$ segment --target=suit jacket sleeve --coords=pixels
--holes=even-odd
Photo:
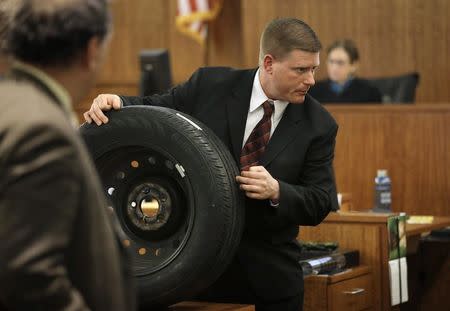
[[[62,133],[58,134],[59,130],[47,125],[39,125],[18,135],[9,152],[6,168],[0,184],[0,235],[1,245],[0,268],[0,304],[11,310],[31,310],[39,306],[48,310],[89,310],[78,290],[73,285],[69,277],[65,259],[71,240],[71,234],[77,214],[77,203],[80,192],[79,176],[77,172],[77,164],[74,147],[70,144]]]
[[[268,217],[274,217],[273,222],[278,222],[279,226],[283,224],[306,225],[317,225],[327,216],[330,211],[338,209],[337,196],[334,176],[333,163],[335,144],[335,140],[337,133],[338,127],[335,123],[327,134],[315,140],[310,147],[307,153],[307,157],[302,170],[299,185],[290,184],[279,180],[280,192],[279,207],[271,210],[272,215]]]
[[[198,86],[202,71],[202,69],[198,69],[190,78],[187,82],[183,83],[172,88],[166,93],[162,95],[154,95],[142,97],[132,96],[120,96],[123,106],[142,105],[160,106],[177,110],[188,114],[192,114],[196,100]]]

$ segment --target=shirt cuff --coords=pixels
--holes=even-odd
[[[269,202],[271,207],[278,208],[279,204],[279,201],[277,200],[271,200],[270,198]]]

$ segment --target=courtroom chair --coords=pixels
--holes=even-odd
[[[141,96],[146,96],[164,93],[172,87],[172,78],[170,61],[169,57],[169,53],[167,49],[148,49],[146,50],[141,50],[139,56],[141,75],[140,73],[139,94]]]
[[[374,86],[378,88],[382,94],[382,103],[414,103],[415,99],[415,93],[419,80],[419,74],[416,72],[406,74],[397,76],[381,78],[369,79],[369,82]]]

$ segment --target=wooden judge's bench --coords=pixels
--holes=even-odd
[[[378,311],[393,310],[450,310],[450,306],[446,292],[450,291],[449,277],[450,255],[442,255],[442,260],[431,263],[424,259],[434,254],[421,254],[420,260],[416,259],[421,234],[450,225],[450,103],[420,103],[411,105],[326,105],[326,109],[332,114],[339,124],[334,165],[338,191],[351,193],[350,212],[331,213],[321,224],[315,227],[301,227],[298,239],[305,241],[337,241],[341,248],[359,250],[361,267],[333,276],[314,276],[305,278],[305,295],[304,310],[374,310]],[[373,208],[374,188],[374,179],[377,169],[387,169],[392,182],[392,208],[394,213],[404,212],[408,215],[433,215],[435,220],[430,224],[406,226],[408,254],[408,270],[412,267],[413,273],[408,273],[409,299],[416,306],[406,303],[392,308],[390,302],[390,288],[389,284],[387,215],[362,212]],[[414,291],[415,269],[424,264],[433,266],[435,277],[426,288]],[[430,267],[419,267],[427,273]]]
[[[373,207],[374,193],[374,179],[378,169],[387,169],[392,182],[392,208],[394,212],[404,212],[409,215],[419,215],[450,216],[450,103],[419,103],[415,104],[363,105],[325,105],[326,109],[333,115],[339,125],[339,129],[337,137],[334,164],[338,192],[351,193],[354,210],[366,210]]]

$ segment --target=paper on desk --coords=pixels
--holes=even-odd
[[[408,220],[407,221],[408,224],[429,224],[433,223],[434,217],[432,216],[419,216],[415,215],[417,216],[410,216]]]
[[[406,257],[403,257],[399,259],[389,260],[389,271],[391,290],[391,305],[394,306],[408,301],[408,291],[407,264]]]
[[[341,206],[342,202],[342,194],[340,193],[337,194],[338,205]]]

